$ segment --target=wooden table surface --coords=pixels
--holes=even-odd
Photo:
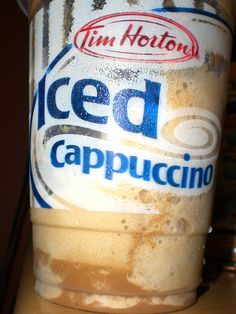
[[[236,314],[236,272],[221,272],[217,277],[212,277],[210,282],[202,287],[204,288],[196,304],[185,310],[179,311],[176,313],[185,314]],[[88,312],[70,309],[62,306],[59,306],[44,300],[34,293],[34,279],[32,271],[32,258],[29,254],[25,261],[24,268],[22,272],[22,277],[15,307],[14,314],[84,314],[88,314]]]

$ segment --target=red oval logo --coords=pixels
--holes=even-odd
[[[96,57],[118,59],[127,61],[144,62],[181,62],[193,59],[198,57],[199,49],[198,42],[191,32],[180,24],[174,21],[159,15],[144,13],[134,12],[132,13],[120,13],[103,16],[88,23],[81,28],[76,34],[74,41],[75,46],[83,53]]]

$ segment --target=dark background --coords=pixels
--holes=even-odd
[[[2,175],[1,184],[0,227],[0,260],[2,259],[7,243],[11,226],[20,195],[25,171],[27,151],[28,109],[28,24],[27,17],[23,15],[16,2],[12,0],[4,2],[0,12],[1,48],[1,53],[0,57],[1,63],[0,91],[1,113],[0,133],[1,138],[0,143],[0,170]]]
[[[26,170],[28,145],[28,21],[26,16],[20,10],[15,0],[6,0],[1,3],[0,18],[0,37],[1,41],[0,52],[1,67],[0,86],[0,115],[1,119],[0,128],[0,173],[2,178],[0,181],[0,265],[0,312],[3,313],[10,313],[10,310],[1,308],[5,302],[12,303],[14,298],[24,250],[25,242],[22,244],[22,221],[26,219],[28,225],[28,215],[26,218],[25,213],[28,206],[27,201],[27,190],[23,189]],[[1,299],[4,298],[4,302]]]

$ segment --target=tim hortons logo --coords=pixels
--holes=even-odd
[[[167,62],[183,62],[194,58],[198,58],[199,48],[197,40],[189,30],[180,24],[172,20],[158,15],[145,13],[134,12],[130,13],[120,13],[107,15],[91,21],[82,27],[76,34],[74,38],[74,45],[83,53],[96,57],[118,59],[126,61],[145,62],[156,62],[160,63]]]

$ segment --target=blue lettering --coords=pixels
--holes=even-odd
[[[187,186],[188,175],[189,167],[183,167],[183,172],[182,177],[181,188],[186,188]]]
[[[101,169],[99,174],[103,173],[106,180],[113,180],[115,174],[123,174],[125,173],[132,178],[139,179],[149,182],[152,180],[159,185],[167,185],[176,188],[188,189],[201,188],[205,186],[209,186],[212,182],[214,171],[214,166],[211,164],[204,168],[194,168],[178,165],[170,165],[166,163],[160,163],[152,164],[151,160],[141,159],[136,155],[126,156],[125,154],[108,150],[103,151],[97,148],[93,148],[85,146],[80,148],[79,146],[73,145],[69,145],[65,146],[65,140],[60,140],[53,144],[50,154],[51,164],[56,168],[62,168],[66,165],[81,165],[82,173],[86,174],[90,174],[92,169]],[[182,159],[186,161],[190,161],[190,156]]]
[[[189,167],[183,167],[183,172],[182,177],[181,188],[187,188],[188,174]],[[189,154],[187,153],[185,153],[184,156],[183,160],[184,159],[186,161],[190,161],[191,158]]]
[[[83,173],[88,174],[90,174],[90,170],[93,168],[94,169],[100,168],[103,166],[104,160],[104,155],[102,151],[96,148],[84,147],[83,164]],[[96,159],[95,163],[94,160],[92,163],[92,159]]]
[[[69,117],[69,112],[71,111],[63,111],[59,110],[59,109],[56,102],[56,95],[58,90],[61,86],[68,85],[70,80],[70,78],[66,77],[67,78],[63,78],[59,79],[52,83],[50,87],[49,88],[47,96],[47,102],[48,110],[51,116],[56,119],[65,119]]]
[[[211,182],[213,177],[213,167],[214,166],[210,165],[206,168],[204,175],[204,183],[207,187]]]
[[[110,98],[109,91],[105,84],[97,80],[89,79],[84,79],[79,81],[77,81],[72,90],[71,99],[73,109],[76,115],[82,119],[83,120],[99,124],[106,124],[107,122],[108,116],[101,116],[93,115],[87,112],[84,106],[84,102],[88,102],[101,105],[109,105],[110,101]],[[83,94],[85,86],[92,86],[96,88],[97,96],[91,96],[85,95]]]
[[[196,179],[197,173],[198,175],[198,180],[197,187],[200,188],[202,187],[203,179],[203,168],[191,168],[190,183],[189,189],[190,187],[190,189],[195,188],[195,184],[197,180]]]
[[[167,175],[167,180],[170,185],[174,187],[180,187],[180,184],[175,182],[174,178],[174,174],[176,171],[181,169],[181,167],[179,166],[170,166],[172,167],[168,168]]]
[[[137,174],[137,168],[138,158],[135,156],[130,156],[130,175],[135,178],[140,179],[142,179],[146,181],[150,181],[150,177],[151,161],[149,160],[144,160],[143,163],[143,169],[142,174]]]
[[[168,183],[164,181],[162,180],[161,180],[160,176],[160,172],[161,168],[168,168],[168,165],[165,163],[160,163],[156,164],[153,168],[153,171],[152,172],[153,178],[155,182],[161,185],[165,185]]]
[[[123,173],[128,169],[128,165],[129,165],[128,159],[124,154],[120,153],[115,153],[111,151],[107,151],[106,154],[106,161],[105,178],[109,180],[112,180],[113,178],[113,174],[116,173]],[[119,166],[117,167],[115,167],[115,159],[119,162]]]
[[[38,85],[38,96],[37,94],[38,100],[38,129],[40,129],[45,123],[45,75],[40,81]]]
[[[74,164],[79,165],[80,163],[80,148],[78,146],[74,145],[68,145],[65,147],[69,150],[70,148],[72,151],[73,152],[68,152],[65,156],[65,162],[68,164]]]
[[[146,80],[146,93],[139,90],[129,89],[125,89],[117,93],[114,99],[113,110],[114,118],[118,125],[123,129],[129,132],[136,133],[140,133],[147,137],[157,139],[157,131],[158,113],[160,92],[161,84],[147,80]],[[144,109],[143,120],[140,125],[133,124],[130,120],[128,116],[128,104],[129,100],[134,97],[141,98],[144,100]]]
[[[57,168],[61,168],[64,167],[65,162],[59,162],[57,156],[57,151],[60,146],[64,145],[65,141],[63,140],[61,140],[57,142],[52,146],[51,153],[51,155],[50,156],[52,165]]]

